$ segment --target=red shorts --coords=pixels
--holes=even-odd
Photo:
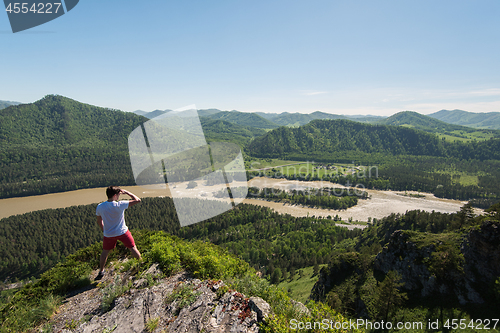
[[[134,247],[135,246],[135,242],[129,230],[126,233],[119,236],[113,237],[107,237],[103,236],[103,250],[111,250],[115,248],[117,241],[118,240],[119,240],[123,243],[125,247],[129,248],[129,249]]]

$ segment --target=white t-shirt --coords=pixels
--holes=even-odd
[[[124,234],[128,231],[128,227],[125,224],[124,213],[125,209],[127,209],[129,205],[129,201],[106,201],[97,205],[96,215],[101,217],[103,221],[103,233],[105,237],[116,237]]]

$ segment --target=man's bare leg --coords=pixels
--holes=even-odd
[[[112,250],[102,250],[102,252],[100,258],[100,272],[103,272],[108,256],[111,251]]]
[[[132,254],[132,256],[138,259],[139,260],[141,260],[141,255],[136,246],[132,247],[134,248],[130,248],[130,250]]]

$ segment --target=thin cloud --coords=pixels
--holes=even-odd
[[[325,94],[329,93],[326,91],[304,91],[303,90],[302,95],[311,96]]]
[[[484,90],[472,91],[468,93],[475,96],[499,96],[500,94],[500,89],[496,88],[492,88],[490,89],[482,89]]]

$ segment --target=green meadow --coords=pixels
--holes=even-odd
[[[283,288],[288,291],[291,298],[301,302],[305,304],[310,294],[312,288],[318,279],[318,275],[314,275],[314,267],[310,266],[297,270],[295,274],[292,278],[288,278],[281,282],[278,286]],[[319,265],[320,269],[328,265]]]

